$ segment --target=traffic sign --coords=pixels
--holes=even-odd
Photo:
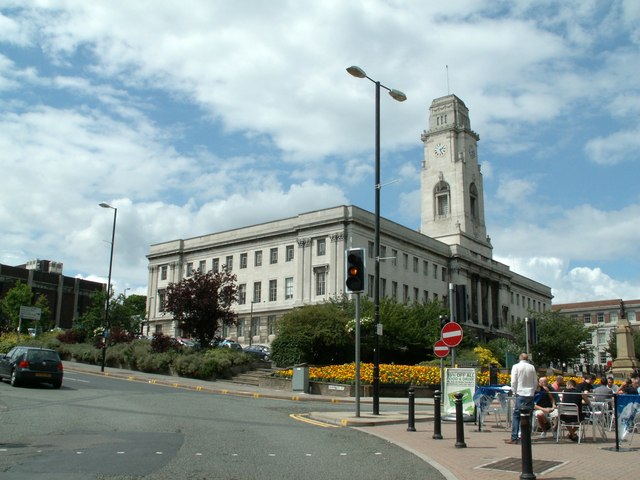
[[[442,339],[439,339],[434,345],[434,353],[437,357],[442,358],[446,357],[450,352],[450,348],[446,345]]]
[[[457,323],[453,322],[449,322],[443,326],[441,333],[441,338],[445,345],[449,347],[454,347],[458,346],[461,342],[463,337],[463,331],[461,326]]]

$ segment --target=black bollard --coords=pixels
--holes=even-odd
[[[443,437],[441,433],[441,393],[438,389],[434,393],[434,433],[432,437],[434,439],[442,439]]]
[[[521,445],[522,467],[522,472],[519,478],[522,480],[535,480],[536,476],[533,472],[533,464],[531,442],[531,409],[525,407],[520,410],[520,423]]]
[[[455,448],[466,448],[467,446],[464,440],[464,422],[463,417],[462,402],[463,394],[459,392],[455,394],[455,400],[456,422],[456,439]]]
[[[408,390],[408,397],[409,401],[408,408],[408,424],[407,431],[416,432],[415,423],[415,390],[413,386],[410,386]]]

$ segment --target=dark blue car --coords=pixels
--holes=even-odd
[[[37,347],[23,346],[16,346],[7,353],[0,355],[0,380],[8,379],[13,387],[21,384],[34,383],[48,383],[58,390],[61,387],[63,378],[63,365],[58,353],[54,350]]]

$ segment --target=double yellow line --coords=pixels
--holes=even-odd
[[[313,425],[325,428],[340,428],[340,426],[314,420],[308,417],[307,414],[289,414],[290,418],[299,421]]]

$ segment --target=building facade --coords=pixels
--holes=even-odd
[[[554,304],[552,309],[569,316],[571,320],[583,322],[586,327],[590,327],[592,331],[590,344],[592,351],[590,358],[584,358],[585,365],[598,369],[604,369],[613,359],[606,351],[612,338],[615,338],[621,308],[623,304],[626,318],[633,329],[640,329],[640,300],[611,299],[607,300],[561,304]]]
[[[0,297],[4,297],[7,291],[13,288],[18,281],[30,286],[34,295],[34,301],[39,295],[44,295],[47,299],[52,316],[52,322],[56,328],[62,328],[67,329],[72,327],[74,319],[81,315],[89,308],[92,297],[95,293],[106,290],[106,285],[100,283],[62,275],[62,263],[45,260],[33,260],[24,265],[12,266],[0,264]]]
[[[458,97],[450,95],[433,101],[430,111],[429,130],[423,131],[424,155],[421,178],[422,226],[419,232],[382,218],[380,225],[380,295],[394,298],[403,303],[414,302],[441,301],[448,305],[450,284],[465,285],[467,318],[455,319],[470,326],[479,339],[505,334],[508,323],[520,320],[531,312],[544,312],[551,306],[551,292],[549,287],[511,271],[509,267],[493,260],[491,242],[486,233],[482,177],[477,154],[478,135],[470,129],[468,110]],[[182,335],[171,316],[162,312],[167,286],[191,275],[194,270],[215,271],[225,265],[237,275],[239,289],[238,326],[226,329],[220,334],[243,343],[268,343],[274,338],[276,320],[294,307],[321,302],[344,293],[345,249],[366,248],[368,278],[367,295],[373,298],[374,244],[375,214],[353,206],[337,206],[275,221],[188,239],[180,239],[152,245],[149,252],[148,315],[146,330],[148,334],[159,332],[175,336]]]

